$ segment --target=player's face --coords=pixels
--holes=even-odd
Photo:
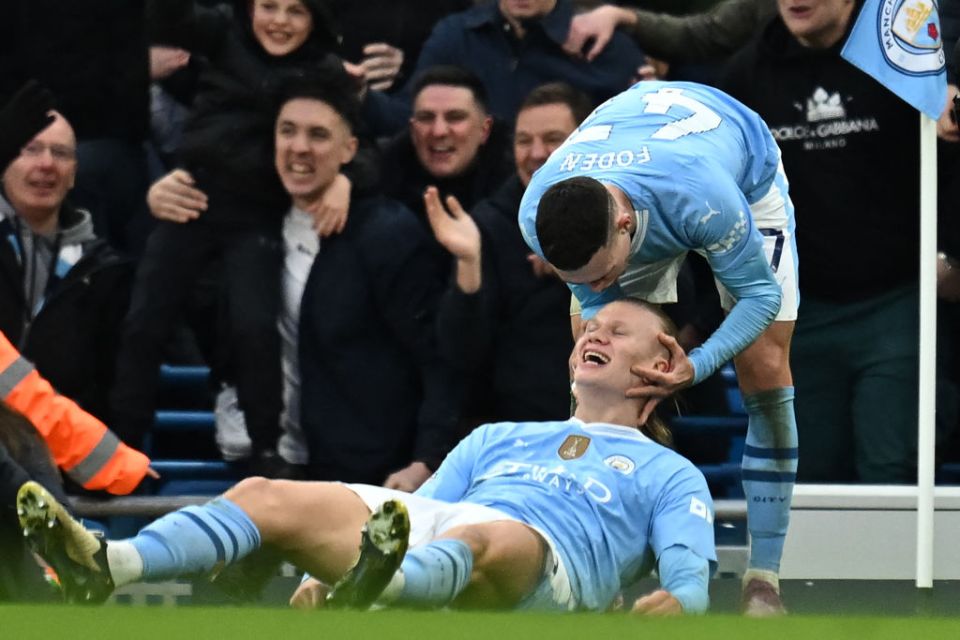
[[[587,384],[602,384],[608,387],[625,390],[639,383],[639,379],[629,370],[634,364],[657,368],[658,362],[669,363],[669,353],[656,337],[664,328],[659,317],[649,310],[630,302],[616,301],[606,305],[595,316],[584,323],[582,333],[575,346],[571,363],[577,388],[582,389]]]
[[[828,48],[837,42],[844,34],[854,6],[853,0],[778,0],[778,9],[789,31],[805,46],[816,48]]]
[[[499,6],[501,13],[508,17],[518,20],[528,19],[543,16],[551,12],[556,4],[556,0],[499,0]]]
[[[544,164],[550,155],[574,130],[576,126],[573,115],[567,105],[560,103],[533,106],[520,111],[517,116],[514,140],[514,153],[518,176],[524,186],[528,185],[534,172]]]
[[[20,154],[8,167],[3,175],[3,184],[7,199],[18,214],[29,220],[39,223],[58,213],[67,194],[74,185],[77,167],[76,154],[76,141],[72,126],[61,116],[56,113],[54,121],[23,148]]]
[[[415,98],[413,114],[410,121],[412,141],[419,161],[432,176],[439,178],[456,177],[466,172],[476,159],[480,148],[488,139],[493,120],[484,113],[475,100],[471,91],[464,87],[441,85],[428,85]]]
[[[251,17],[254,36],[267,53],[273,56],[284,56],[296,50],[306,41],[313,27],[313,16],[307,7],[299,0],[252,0]]]
[[[349,126],[337,112],[324,102],[314,99],[298,98],[289,101],[282,107],[277,119],[275,133],[275,165],[283,185],[298,206],[310,203],[320,196],[335,178],[342,166],[351,160],[356,152],[357,140],[351,133]]]

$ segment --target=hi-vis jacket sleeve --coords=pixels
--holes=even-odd
[[[73,401],[57,393],[53,388],[0,332],[0,396],[9,406],[23,414],[33,423],[49,447],[57,465],[73,480],[90,490],[105,490],[111,494],[123,495],[132,492],[144,478],[150,463],[146,455],[126,445],[99,420],[82,409]]]

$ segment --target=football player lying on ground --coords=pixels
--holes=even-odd
[[[656,308],[637,300],[611,302],[588,322],[571,355],[577,404],[575,416],[567,421],[487,424],[470,433],[449,455],[432,478],[413,494],[373,486],[248,478],[204,506],[189,506],[158,519],[129,540],[106,542],[84,529],[39,485],[27,482],[18,493],[18,513],[27,539],[58,573],[67,601],[101,602],[117,587],[136,581],[154,581],[194,574],[213,575],[252,552],[276,552],[326,584],[334,585],[323,602],[328,606],[367,607],[375,602],[397,606],[439,606],[557,610],[607,610],[622,590],[657,566],[661,588],[636,600],[633,610],[653,614],[700,613],[708,607],[708,580],[716,565],[711,497],[702,474],[688,460],[644,435],[658,424],[646,399],[625,397],[625,391],[639,382],[631,367],[640,364],[665,372],[671,367],[670,352],[656,338],[670,323]]]

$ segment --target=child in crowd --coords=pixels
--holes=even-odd
[[[239,0],[232,11],[201,9],[188,0],[156,0],[148,11],[154,42],[183,47],[202,60],[192,109],[176,156],[181,167],[173,172],[181,182],[195,186],[206,195],[195,207],[200,213],[185,218],[154,212],[161,220],[151,235],[137,274],[132,302],[126,321],[111,404],[113,425],[123,439],[137,446],[152,425],[159,365],[192,284],[214,257],[221,257],[224,311],[220,314],[229,361],[253,445],[253,472],[274,476],[282,464],[275,452],[281,403],[280,345],[276,325],[279,306],[282,257],[281,222],[291,203],[272,166],[272,117],[275,88],[290,74],[340,69],[344,63],[333,53],[338,42],[329,13],[321,0]],[[337,187],[315,211],[318,218],[347,209],[350,182],[341,174]]]

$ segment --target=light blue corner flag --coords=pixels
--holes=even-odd
[[[938,119],[945,106],[946,98],[946,79],[937,1],[933,0],[866,0],[841,54],[847,60],[877,80],[902,99],[934,120]]]

